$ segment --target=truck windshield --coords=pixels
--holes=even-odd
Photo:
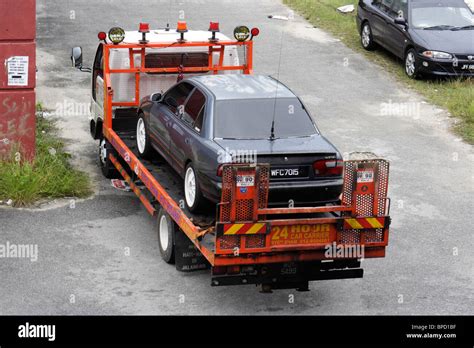
[[[265,139],[270,138],[273,118],[275,120],[274,127],[274,137],[279,138],[302,137],[317,134],[317,130],[309,116],[300,101],[296,98],[278,98],[276,99],[268,98],[266,99],[224,100],[216,102],[216,109],[214,115],[214,137],[218,138],[237,139]]]

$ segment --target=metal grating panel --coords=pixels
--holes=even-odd
[[[377,229],[373,230],[366,230],[365,233],[365,242],[368,243],[378,243],[383,242],[383,229]]]
[[[222,177],[222,195],[221,202],[225,203],[226,202],[231,202],[233,185],[233,175],[231,167],[224,167]],[[231,209],[230,204],[221,204],[221,216],[220,221],[230,221]]]
[[[244,237],[246,238],[245,247],[248,248],[263,248],[265,245],[265,241],[266,235],[260,234],[256,235],[248,236]]]
[[[368,216],[373,216],[373,206],[374,196],[372,195],[357,195],[356,198],[356,215],[361,217]]]
[[[253,219],[253,208],[254,200],[249,199],[247,200],[237,200],[236,203],[236,221],[252,221]]]
[[[260,209],[267,208],[268,202],[269,180],[269,166],[260,166],[259,169],[258,173],[259,177],[258,196],[259,200],[258,204]]]
[[[356,195],[356,215],[361,216],[384,216],[386,209],[386,198],[388,193],[389,167],[389,162],[381,159],[372,159],[368,160],[350,160],[344,162],[344,180],[342,198],[342,205],[353,205],[353,196],[356,186],[356,173],[358,169],[366,167],[374,167],[375,171],[375,186],[376,184],[375,199],[373,195]],[[376,203],[376,211],[373,211],[374,203]]]
[[[219,240],[219,245],[220,249],[226,250],[230,250],[236,248],[234,247],[240,248],[240,241],[241,237],[238,235],[229,235],[227,236],[223,236],[219,237],[218,242]]]
[[[358,230],[346,230],[338,232],[338,243],[343,244],[359,244],[361,240],[360,235],[361,237],[360,231]]]

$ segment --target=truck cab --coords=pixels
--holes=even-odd
[[[209,50],[205,47],[173,47],[175,42],[180,39],[180,34],[174,29],[159,29],[150,31],[147,36],[148,40],[156,42],[170,42],[170,46],[165,48],[149,49],[145,56],[145,67],[150,68],[175,68],[181,66],[198,66],[207,67],[209,60]],[[104,110],[104,68],[103,43],[101,42],[97,49],[91,70],[92,78],[90,129],[91,135],[94,139],[100,139]],[[140,79],[139,100],[149,95],[165,92],[178,81],[179,73],[154,73],[142,74]],[[124,101],[135,100],[135,74],[125,73],[121,74],[114,74],[110,77],[114,86],[114,101]],[[112,49],[109,56],[111,69],[129,69],[131,64],[128,52],[117,49]],[[239,66],[239,61],[238,49],[234,46],[226,46],[224,53],[224,65]],[[186,32],[186,40],[204,42],[209,40],[210,33],[206,31],[190,31]],[[142,38],[142,33],[138,31],[126,31],[124,43],[138,43]],[[116,114],[132,112],[136,115],[136,108],[114,107],[112,112],[114,119]],[[223,41],[231,40],[226,36],[220,33],[215,33],[215,39]],[[194,73],[186,73],[186,77],[214,73],[209,71]],[[134,66],[140,66],[142,56],[134,55]],[[240,71],[219,71],[218,74],[233,74],[240,73]],[[220,52],[213,52],[213,61],[218,61]]]

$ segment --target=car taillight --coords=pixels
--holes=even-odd
[[[217,171],[216,175],[220,177],[222,177],[223,171],[223,164],[222,164],[217,167]]]
[[[334,176],[342,176],[343,170],[343,161],[341,160],[337,160],[334,159],[330,160],[319,160],[314,162],[313,165],[315,176],[321,177]]]

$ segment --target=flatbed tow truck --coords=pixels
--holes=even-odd
[[[387,197],[389,170],[389,163],[383,159],[349,160],[344,162],[343,190],[339,204],[313,207],[268,208],[269,165],[263,163],[253,164],[231,163],[223,166],[221,201],[215,207],[215,213],[198,216],[191,214],[184,206],[181,185],[177,185],[182,179],[162,159],[144,160],[138,157],[135,142],[136,126],[140,102],[140,79],[143,74],[177,74],[182,77],[188,73],[218,73],[229,71],[252,75],[253,67],[253,35],[235,35],[236,40],[216,40],[214,36],[207,41],[185,41],[184,29],[176,42],[155,42],[146,40],[146,30],[142,30],[143,38],[137,42],[108,42],[99,34],[103,51],[103,97],[104,117],[99,136],[106,140],[106,161],[117,170],[150,214],[157,219],[158,239],[171,235],[172,254],[162,258],[169,263],[175,262],[177,270],[184,271],[211,268],[211,286],[251,284],[261,285],[263,292],[270,292],[274,289],[287,289],[308,290],[309,281],[335,279],[362,278],[361,258],[384,258],[388,242],[390,219],[389,215],[390,201]],[[170,48],[203,48],[209,52],[208,66],[146,67],[145,57],[149,49]],[[135,82],[134,99],[127,101],[114,101],[114,74],[133,74]],[[227,47],[244,48],[245,55],[244,64],[225,65],[224,53]],[[111,50],[124,50],[128,56],[129,68],[112,68],[109,60]],[[133,113],[119,113],[119,108],[132,109]],[[135,64],[137,56],[141,58],[139,65]]]

